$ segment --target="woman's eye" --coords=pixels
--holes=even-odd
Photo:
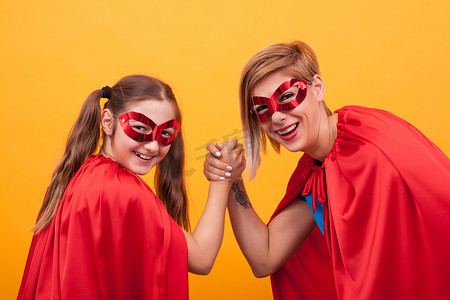
[[[279,101],[280,103],[290,101],[295,95],[296,94],[292,92],[288,92],[284,94],[279,98]]]
[[[266,105],[260,105],[255,107],[254,106],[254,111],[258,114],[262,114],[266,112],[268,108],[268,106]]]

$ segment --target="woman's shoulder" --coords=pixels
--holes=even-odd
[[[390,112],[382,109],[365,107],[361,106],[353,105],[349,105],[338,109],[334,112],[338,114],[339,121],[337,122],[342,124],[355,122],[359,123],[376,122],[385,122],[398,121],[405,122],[404,120]]]
[[[360,139],[367,140],[376,139],[374,140],[389,138],[395,139],[400,135],[407,133],[412,133],[422,135],[416,128],[406,121],[390,112],[381,109],[350,105],[341,108],[335,111],[338,115],[337,129],[338,135],[338,139]]]
[[[416,128],[405,120],[385,110],[358,106],[346,106],[338,110],[337,135],[332,151],[330,153],[329,158],[350,159],[354,161],[361,160],[362,163],[368,163],[372,160],[377,161],[379,156],[386,157],[389,161],[394,162],[406,160],[411,161],[424,161],[426,156],[439,157],[439,161],[445,161],[445,156],[439,148]]]

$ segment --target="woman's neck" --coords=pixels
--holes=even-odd
[[[326,117],[324,121],[324,126],[321,126],[321,130],[318,137],[317,146],[314,151],[308,154],[315,159],[323,162],[328,155],[331,151],[333,147],[337,134],[337,128],[338,114],[333,114]]]

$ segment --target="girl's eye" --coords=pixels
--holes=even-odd
[[[152,132],[152,128],[149,126],[140,122],[133,120],[129,120],[129,122],[131,126],[136,132],[147,135],[151,133]]]
[[[268,108],[268,106],[266,105],[258,105],[260,106],[256,106],[252,109],[258,114],[262,114],[266,112]]]
[[[150,134],[151,132],[151,128],[148,128],[144,126],[135,125],[131,127],[138,132],[142,133],[143,134]]]
[[[165,130],[161,131],[161,136],[165,138],[168,138],[172,136],[174,132],[173,130]]]

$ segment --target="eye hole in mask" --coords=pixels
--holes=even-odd
[[[294,109],[296,107],[301,104],[306,97],[308,84],[306,81],[298,79],[291,79],[284,82],[278,87],[270,98],[256,96],[252,98],[252,105],[250,111],[256,122],[265,122],[272,116],[274,112]]]
[[[170,145],[175,140],[180,128],[179,120],[173,119],[158,125],[145,115],[141,113],[130,111],[119,116],[113,115],[118,118],[118,119],[121,126],[126,135],[132,139],[139,142],[155,141],[155,140],[165,146]]]

